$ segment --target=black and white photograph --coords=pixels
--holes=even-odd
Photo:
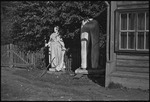
[[[149,1],[94,1],[89,1],[1,1],[1,101],[149,101]]]

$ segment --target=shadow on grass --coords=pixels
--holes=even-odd
[[[97,75],[99,74],[92,75],[88,74],[90,75],[87,75],[89,79],[93,81],[95,83],[103,87],[105,87],[105,75],[103,74]]]

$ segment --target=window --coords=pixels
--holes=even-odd
[[[125,12],[119,13],[119,27],[118,25],[119,33],[118,31],[119,35],[119,50],[125,50],[142,51],[149,51],[149,12],[147,11],[137,12],[133,11],[131,12]]]

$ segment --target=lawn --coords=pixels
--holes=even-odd
[[[40,77],[41,73],[42,75],[43,70],[41,70],[35,69],[31,70],[16,68],[1,67],[1,100],[4,101],[4,100],[11,101],[9,100],[18,101],[22,100],[25,101],[59,101],[76,101],[81,100],[79,101],[94,100],[149,100],[149,91],[145,91],[132,89],[123,89],[119,88],[111,89],[103,87],[101,84],[93,80],[87,76],[85,76],[79,79],[76,79],[68,73],[50,73],[52,74],[46,73],[44,76]],[[104,81],[102,77],[99,77],[99,82],[101,79],[102,83]]]

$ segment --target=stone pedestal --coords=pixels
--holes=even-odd
[[[78,74],[102,74],[106,71],[103,69],[90,69],[88,70],[79,68],[75,70],[75,73]]]
[[[65,73],[65,70],[60,71],[56,71],[55,68],[50,68],[48,72],[47,70],[47,73],[52,74],[60,74]]]
[[[49,68],[49,72],[55,72],[55,68]]]

